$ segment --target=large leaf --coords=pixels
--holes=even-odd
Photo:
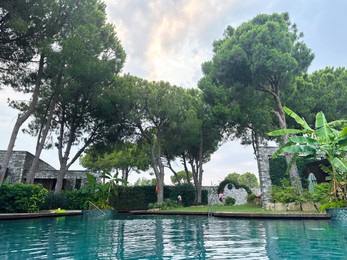
[[[283,153],[283,148],[288,147],[295,145],[295,143],[289,142],[287,142],[287,143],[283,145],[273,154],[271,158],[274,159],[276,158]]]
[[[347,126],[343,128],[340,133],[340,137],[347,137]]]
[[[313,132],[313,129],[309,127],[309,126],[305,120],[306,119],[302,118],[299,116],[297,114],[287,107],[285,107],[283,108],[286,113],[287,114],[295,120],[305,131],[309,132]]]
[[[274,136],[272,137],[285,135],[292,134],[296,134],[305,132],[303,130],[295,129],[278,129],[280,130],[275,130],[268,133],[268,136]]]
[[[303,136],[292,136],[294,137],[290,137],[289,140],[294,143],[305,144],[314,145],[318,145],[319,143],[320,142],[312,138]]]
[[[323,112],[318,112],[316,116],[316,123],[315,121],[316,133],[318,138],[323,141],[329,141],[333,140],[336,136],[334,131],[333,130],[329,125],[326,120],[325,116]]]
[[[325,116],[323,112],[319,112],[316,114],[316,118],[315,125],[316,129],[324,127],[327,127],[328,125],[327,121],[326,120]]]
[[[329,142],[334,140],[336,136],[334,133],[334,131],[327,125],[326,125],[322,127],[317,129],[316,132],[316,134],[319,140],[323,141],[327,141]]]
[[[339,158],[335,157],[331,162],[331,164],[339,170],[343,172],[343,173],[347,173],[347,167],[346,163],[345,163],[341,160]]]
[[[291,145],[293,146],[283,147],[283,152],[297,154],[315,155],[316,153],[316,149],[314,147],[307,145]]]

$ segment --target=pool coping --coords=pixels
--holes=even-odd
[[[52,217],[71,216],[78,215],[82,215],[84,211],[80,210],[66,210],[66,212],[57,213],[53,212],[47,212],[41,213],[43,212],[37,213],[4,213],[0,214],[0,220],[9,220],[28,219],[35,218]]]
[[[201,215],[217,217],[226,218],[243,218],[278,219],[318,219],[316,220],[323,219],[330,219],[332,218],[331,214],[325,213],[251,213],[229,212],[190,212],[160,211],[155,211],[139,210],[137,211],[130,211],[129,213],[136,215]]]
[[[237,218],[260,219],[314,219],[318,220],[327,219],[331,219],[332,215],[328,213],[251,213],[229,212],[188,212],[166,211],[140,210],[137,210],[128,212],[128,213],[136,215],[192,215],[209,216],[225,218]],[[28,219],[37,218],[54,217],[69,216],[82,215],[85,213],[81,210],[67,210],[66,212],[58,213],[51,212],[37,213],[4,213],[0,214],[0,220],[9,220]]]

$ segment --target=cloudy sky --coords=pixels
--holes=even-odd
[[[265,1],[247,0],[119,0],[106,0],[109,21],[115,24],[118,35],[127,54],[127,59],[123,71],[151,80],[163,80],[187,88],[196,87],[197,81],[202,77],[200,66],[203,62],[212,59],[212,42],[222,37],[223,32],[227,25],[237,26],[261,13],[288,12],[292,22],[297,24],[299,31],[304,32],[304,41],[315,54],[315,59],[310,68],[310,72],[329,66],[347,66],[346,48],[347,44],[347,17],[345,13],[347,9],[347,0],[269,0]],[[217,184],[229,173],[234,172],[243,173],[248,171],[257,174],[257,168],[251,147],[243,147],[236,141],[225,143],[212,157],[210,162],[205,165],[204,185]],[[0,93],[0,149],[6,149],[17,113],[8,107],[6,101],[8,97],[13,97],[13,92],[3,89]],[[17,140],[15,150],[26,150],[33,153],[35,149],[35,139],[21,133]],[[48,161],[53,167],[58,167],[57,151],[52,150],[43,152],[42,159]],[[142,176],[133,173],[131,179],[133,181]],[[72,169],[81,169],[77,163]]]

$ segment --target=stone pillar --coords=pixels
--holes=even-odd
[[[267,204],[270,200],[271,182],[270,176],[269,161],[269,160],[273,153],[275,153],[278,149],[278,147],[260,147],[258,153],[258,166],[260,185],[261,190],[262,194],[262,207],[265,208]]]

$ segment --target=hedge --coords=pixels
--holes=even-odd
[[[48,195],[46,196],[45,201],[42,206],[42,209],[48,210],[60,208],[62,209],[73,210],[82,210],[87,208],[87,201],[91,201],[92,200],[92,196],[88,193],[83,192],[79,190],[74,190],[76,191],[61,191],[60,193],[56,194],[55,195],[54,191],[49,191]]]
[[[36,212],[40,210],[42,205],[43,204],[48,193],[48,190],[41,185],[35,185],[29,184],[18,183],[14,184],[3,184],[0,189],[0,213],[29,213]]]
[[[127,212],[133,210],[147,210],[149,204],[157,202],[157,194],[155,193],[156,187],[154,186],[130,186],[126,187],[120,186],[118,192],[118,196],[111,199],[111,204],[115,210]],[[177,196],[180,194],[182,197],[182,202],[184,206],[189,206],[195,204],[195,190],[193,186],[188,184],[182,184],[184,185],[168,186],[164,186],[164,199],[170,199],[177,202]],[[202,196],[202,201],[207,204],[207,191],[203,191]]]

